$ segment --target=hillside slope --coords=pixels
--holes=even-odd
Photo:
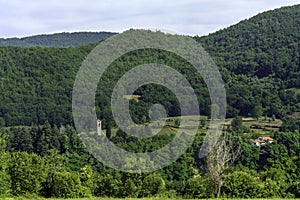
[[[209,52],[219,67],[226,84],[228,105],[227,110],[227,117],[233,117],[238,115],[245,116],[273,116],[277,118],[283,118],[294,113],[300,112],[300,54],[300,9],[299,5],[291,7],[287,7],[263,13],[226,29],[204,37],[195,37]],[[71,103],[72,89],[76,73],[82,62],[88,54],[96,45],[96,43],[84,46],[64,48],[58,47],[47,48],[35,47],[28,48],[14,47],[0,47],[0,126],[43,124],[46,119],[52,124],[72,124]],[[132,52],[116,60],[102,79],[102,84],[96,95],[96,109],[98,116],[102,119],[111,119],[110,105],[110,98],[113,87],[121,76],[132,67],[147,63],[159,63],[172,66],[184,74],[194,87],[198,97],[201,114],[209,115],[210,99],[204,83],[198,84],[200,79],[195,72],[191,70],[189,65],[170,53],[152,50],[148,50]],[[138,123],[142,123],[149,119],[148,111],[153,103],[163,103],[167,110],[171,112],[171,117],[180,114],[178,103],[170,91],[156,85],[141,87],[136,94],[143,96],[139,102],[131,102],[132,118]]]
[[[72,46],[74,47],[84,45],[86,44],[98,42],[103,39],[111,36],[117,33],[105,32],[76,32],[74,33],[61,33],[46,35],[39,35],[21,38],[10,38],[6,39],[0,38],[0,46],[9,46],[30,47],[34,46],[47,47],[68,47]]]
[[[228,28],[198,39],[203,45],[216,59],[219,65],[224,67],[236,74],[244,74],[250,76],[256,76],[260,78],[270,76],[287,81],[286,86],[289,87],[300,87],[300,42],[300,5],[296,5],[265,12]]]
[[[300,5],[296,5],[265,12],[225,29],[204,37],[195,37],[211,55],[223,73],[223,77],[226,83],[228,100],[228,116],[234,116],[237,114],[246,116],[253,115],[257,109],[262,111],[263,115],[275,116],[282,118],[288,114],[299,112],[300,104],[300,41]]]

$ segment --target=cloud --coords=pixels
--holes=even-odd
[[[253,16],[260,12],[282,6],[296,4],[298,1],[290,0],[238,0],[234,1],[222,0],[184,0],[180,1],[166,0],[130,0],[116,0],[112,1],[108,0],[63,0],[50,0],[46,1],[32,0],[0,0],[0,37],[5,37],[22,36],[43,33],[49,33],[65,31],[80,31],[84,30],[93,31],[120,31],[132,28],[157,28],[168,29],[182,34],[199,35],[207,34],[236,23],[243,19]]]

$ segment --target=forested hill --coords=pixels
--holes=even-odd
[[[270,76],[282,79],[286,81],[285,85],[288,87],[300,87],[300,14],[300,5],[296,5],[265,12],[228,28],[209,35],[205,37],[197,38],[216,59],[219,65],[223,66],[231,72],[238,74],[244,74],[250,76],[256,76],[260,78]]]
[[[84,45],[86,44],[98,42],[103,39],[111,36],[117,33],[107,32],[75,32],[73,33],[60,33],[45,35],[39,35],[21,38],[7,38],[9,39],[0,38],[0,46],[9,46],[30,47],[34,46],[47,47],[68,47],[72,46],[74,47]]]
[[[211,55],[223,73],[223,78],[227,84],[228,108],[227,116],[233,116],[237,114],[246,116],[257,108],[263,108],[263,115],[275,115],[282,118],[299,110],[300,104],[300,91],[299,93],[300,84],[300,5],[295,5],[261,13],[247,20],[244,20],[235,25],[204,37],[195,37]]]
[[[300,5],[291,7],[287,7],[260,14],[248,20],[243,21],[238,24],[205,37],[195,37],[209,52],[219,67],[226,85],[227,93],[227,117],[244,116],[272,116],[283,119],[296,113],[300,113],[300,46],[299,42],[300,36]],[[64,48],[58,47],[45,48],[37,47],[24,48],[18,47],[0,47],[0,126],[42,124],[47,120],[53,125],[72,124],[71,103],[72,89],[76,73],[84,59],[96,45],[96,43],[84,46]],[[110,117],[109,105],[112,88],[121,75],[131,68],[140,64],[151,63],[159,63],[171,66],[184,73],[192,85],[199,79],[186,63],[170,54],[149,49],[130,53],[120,58],[114,62],[110,68],[112,73],[103,78],[103,84],[98,90],[96,97],[97,104],[96,109],[99,118],[104,119],[104,125]],[[138,102],[133,102],[132,116],[135,121],[142,123],[149,118],[148,109],[155,103],[163,103],[170,115],[175,116],[181,113],[170,91],[154,86],[146,86],[136,91],[143,98]],[[199,98],[199,106],[202,114],[209,115],[210,99],[204,83],[195,85],[195,91]],[[88,35],[83,34],[86,38],[82,42],[93,39],[92,34]],[[77,35],[63,33],[64,37]],[[69,40],[65,40],[63,44],[67,46]],[[33,41],[42,43],[42,39]],[[34,38],[26,38],[27,42]]]
[[[114,61],[101,76],[95,97],[95,110],[98,118],[102,120],[105,138],[95,134],[79,134],[74,128],[72,113],[72,91],[77,72],[85,58],[100,42],[101,38],[95,39],[96,43],[86,44],[95,37],[91,35],[54,34],[52,39],[42,36],[16,40],[20,42],[26,41],[23,46],[0,46],[0,198],[17,196],[35,199],[39,196],[55,198],[104,197],[133,198],[138,197],[199,199],[216,197],[229,198],[300,198],[300,77],[300,5],[263,13],[233,26],[204,37],[195,37],[212,56],[219,68],[225,83],[227,99],[227,116],[228,126],[226,133],[204,159],[199,159],[199,150],[206,136],[209,121],[205,116],[201,116],[200,125],[192,145],[187,150],[177,161],[162,169],[151,173],[125,173],[106,166],[93,157],[87,150],[80,139],[85,139],[85,135],[92,135],[87,141],[95,147],[95,153],[101,152],[100,159],[106,162],[111,158],[124,169],[136,171],[144,162],[148,166],[162,166],[165,161],[177,154],[189,133],[199,119],[184,117],[184,121],[191,125],[178,128],[181,112],[178,100],[172,91],[157,84],[147,84],[134,91],[141,98],[130,100],[129,106],[130,114],[133,121],[143,125],[150,121],[150,116],[162,116],[153,104],[162,104],[169,116],[162,131],[152,137],[138,138],[127,134],[116,126],[111,111],[111,96],[114,87],[123,75],[134,67],[149,63],[158,63],[173,67],[189,81],[197,96],[201,115],[209,115],[211,105],[208,90],[205,83],[195,69],[183,59],[168,51],[149,49],[136,50],[121,56]],[[123,163],[118,162],[125,158],[114,150],[98,144],[107,143],[107,137],[119,148],[134,153],[143,153],[163,150],[163,155],[135,158],[127,156]],[[139,136],[150,136],[151,126],[146,125],[145,134]],[[180,88],[181,94],[189,94],[189,88]],[[134,128],[129,131],[136,134],[139,130]],[[188,95],[184,96],[183,101],[189,101]],[[65,47],[80,44],[84,44],[78,47]],[[103,155],[103,150],[109,154]],[[153,76],[148,72],[146,76]]]

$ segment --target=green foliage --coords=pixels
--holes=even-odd
[[[175,122],[175,126],[178,127],[180,126],[180,119],[176,119]]]
[[[193,177],[186,181],[184,189],[184,193],[182,197],[191,199],[190,198],[194,199],[199,198],[212,198],[214,194],[214,187],[212,183],[211,183],[209,179],[202,177]]]
[[[120,193],[121,181],[120,177],[114,177],[110,174],[107,174],[103,176],[99,175],[95,178],[94,183],[95,183],[94,194],[96,196],[102,197],[104,196],[117,197],[119,194]]]
[[[299,15],[299,5],[296,5],[262,13],[248,20],[244,20],[238,24],[205,37],[199,38],[198,39],[211,54],[216,57],[215,59],[232,72],[236,74],[246,74],[250,76],[266,77],[274,73],[276,78],[281,78],[286,80],[291,69],[296,70],[292,72],[293,80],[288,80],[286,85],[290,85],[300,83],[295,80],[299,71],[296,58],[299,54],[297,43],[297,37],[299,36],[300,30],[297,19]]]
[[[94,187],[93,178],[93,171],[91,166],[89,165],[87,165],[83,167],[80,172],[80,178],[82,190],[84,191],[83,194],[83,196],[90,196],[92,195],[92,191]]]
[[[143,179],[142,186],[141,190],[139,194],[140,197],[146,197],[157,196],[165,191],[166,187],[164,179],[158,174],[154,173],[147,176]]]
[[[39,194],[42,187],[43,182],[45,182],[47,174],[47,169],[45,164],[44,159],[35,154],[29,154],[26,152],[15,152],[11,154],[11,158],[9,164],[9,174],[11,178],[11,189],[13,195],[23,195],[29,193],[35,194]]]
[[[263,113],[263,109],[261,105],[255,105],[254,108],[253,108],[251,113],[252,117],[256,118],[258,121],[259,119],[262,115]]]
[[[295,181],[297,182],[292,183],[288,189],[287,191],[291,194],[293,194],[295,198],[300,198],[300,181]]]
[[[112,135],[111,130],[111,123],[112,122],[108,121],[106,129],[106,136],[109,140],[110,139]]]
[[[281,127],[280,126],[280,131],[281,131],[288,132],[286,131],[295,132],[297,129],[299,132],[300,128],[300,120],[298,119],[299,120],[290,117],[286,117],[283,119],[283,123]]]
[[[139,193],[141,188],[139,187],[141,186],[136,183],[136,180],[130,178],[126,178],[128,179],[124,180],[122,188],[122,192],[119,192],[122,194],[118,194],[122,197],[126,197],[133,198],[138,197]]]
[[[297,47],[299,28],[295,22],[299,15],[299,6],[295,6],[264,13],[229,28],[202,38],[195,37],[212,56],[218,66],[225,80],[225,87],[227,91],[228,117],[243,116],[250,116],[258,117],[264,115],[282,118],[291,113],[299,111],[299,94],[294,90],[300,86],[299,79],[299,67],[297,59],[300,52]],[[48,120],[51,126],[69,125],[73,123],[71,112],[71,99],[72,89],[76,74],[83,61],[96,44],[89,45],[72,48],[61,48],[57,47],[47,48],[33,47],[29,48],[11,47],[0,47],[0,76],[3,84],[0,84],[0,127],[5,126],[41,124]],[[112,118],[110,106],[110,96],[116,83],[125,72],[138,65],[148,63],[158,63],[171,66],[185,76],[194,88],[202,115],[210,115],[210,99],[206,85],[201,77],[191,65],[170,52],[149,49],[133,51],[116,60],[102,76],[96,94],[96,109],[98,118],[103,119],[104,128]],[[138,123],[149,121],[148,110],[154,104],[158,103],[163,104],[170,116],[178,116],[180,112],[178,101],[172,92],[166,88],[153,84],[147,84],[137,89],[134,93],[141,96],[140,101],[130,101],[130,110],[133,120]],[[65,33],[60,35],[44,36],[23,39],[22,42],[31,41],[37,45],[41,44],[52,45],[51,37],[60,44],[64,38],[67,44],[70,40],[78,42],[78,38],[85,43],[90,38],[96,38],[93,33],[77,33],[71,34]],[[94,34],[100,37],[101,33]]]
[[[80,197],[81,195],[81,185],[79,176],[75,173],[67,172],[54,172],[53,177],[53,182],[52,189],[51,193],[53,197],[62,198],[73,198]]]
[[[169,197],[180,196],[186,198],[210,198],[215,191],[213,186],[207,179],[203,170],[203,160],[198,157],[200,147],[204,138],[204,130],[197,134],[193,144],[177,161],[157,172],[146,174],[133,174],[120,172],[106,167],[88,153],[72,125],[71,103],[72,89],[76,74],[82,62],[96,44],[72,48],[40,48],[0,47],[0,196],[15,195],[24,195],[34,199],[37,194],[47,197],[71,198],[96,196],[105,197]],[[224,197],[246,198],[263,197],[299,197],[300,155],[299,120],[296,114],[300,112],[299,75],[299,5],[261,14],[231,27],[205,37],[195,37],[213,57],[223,76],[227,93],[227,117],[235,117],[232,122],[232,129],[228,130],[234,137],[242,151],[241,157],[225,173],[224,185],[222,189]],[[131,136],[120,130],[115,135],[110,131],[115,126],[110,107],[110,95],[116,83],[125,72],[138,65],[148,63],[158,63],[171,66],[186,77],[195,90],[198,99],[201,113],[216,119],[221,108],[215,108],[215,113],[209,113],[211,108],[209,94],[205,84],[201,77],[187,62],[172,53],[160,50],[147,49],[131,52],[115,60],[101,78],[97,89],[95,110],[98,118],[102,120],[107,136],[115,145],[128,151],[141,153],[158,150],[174,139],[176,126],[180,126],[180,120],[175,120],[175,126],[169,125],[154,137],[141,139]],[[148,110],[154,104],[163,104],[169,116],[177,116],[181,113],[178,101],[170,89],[154,84],[148,84],[136,89],[135,94],[141,96],[140,101],[130,100],[130,113],[134,122],[142,124],[149,121]],[[251,146],[252,134],[235,134],[247,132],[242,125],[242,118],[236,116],[251,116],[257,118],[265,116],[284,119],[280,132],[271,133],[274,142],[261,147]],[[0,44],[28,46],[34,45],[45,46],[75,46],[110,35],[79,33],[32,37],[23,39],[0,40]],[[137,167],[136,160],[128,158],[124,167],[129,170]],[[206,121],[202,119],[200,123],[205,128]],[[147,134],[151,131],[148,125]]]
[[[13,152],[13,148],[10,159],[8,154],[4,153],[9,161],[7,167],[8,176],[2,176],[0,183],[4,180],[7,193],[11,190],[12,194],[17,195],[24,195],[35,194],[42,195],[46,197],[81,197],[94,195],[96,196],[127,197],[149,197],[156,196],[165,197],[177,195],[187,198],[211,198],[215,191],[212,184],[205,178],[199,177],[195,177],[195,167],[202,168],[201,160],[192,157],[197,154],[203,138],[201,134],[196,136],[194,143],[191,147],[178,161],[162,170],[158,173],[142,174],[121,173],[104,167],[90,157],[81,146],[80,141],[77,141],[77,137],[71,128],[66,128],[61,130],[61,134],[67,135],[67,152],[63,153],[59,150],[60,146],[50,150],[42,157],[35,154],[29,154],[25,152]],[[295,156],[298,152],[298,137],[297,133],[277,133],[272,136],[277,141],[260,148],[251,145],[248,139],[244,139],[239,135],[235,135],[234,138],[242,150],[242,156],[237,162],[236,168],[230,168],[229,173],[222,189],[225,197],[292,197],[298,195],[297,190],[298,186],[295,182],[299,181],[300,174],[297,166],[300,164],[299,157]],[[170,138],[163,135],[157,135],[157,140],[153,140],[151,145],[155,146],[160,144],[164,140],[168,141]],[[258,175],[249,170],[256,170],[259,162],[263,162],[263,159],[267,159],[264,166],[260,166],[260,172]],[[141,149],[150,142],[141,140],[138,145]],[[39,129],[34,128],[29,132],[44,130],[44,125]],[[55,128],[48,127],[50,135]],[[99,175],[93,176],[95,169]],[[4,167],[6,162],[5,160],[1,160]],[[8,134],[13,129],[6,129]],[[135,165],[135,161],[127,163]],[[10,179],[11,176],[11,187],[9,188]],[[263,149],[264,155],[259,151]],[[264,191],[259,193],[259,188]],[[119,144],[123,142],[115,140]],[[199,162],[196,167],[196,160]],[[91,162],[91,166],[86,164]],[[244,171],[234,171],[239,169]]]
[[[300,154],[300,136],[299,132],[279,132],[274,134],[274,139],[278,142],[276,143],[284,145],[287,149],[289,156],[293,157],[294,156],[299,156]]]
[[[8,164],[9,158],[10,160],[9,154],[6,153],[5,150],[6,143],[5,143],[4,139],[0,138],[0,197],[4,197],[9,195],[11,191],[11,179],[8,173]]]
[[[46,121],[39,133],[38,137],[37,135],[36,148],[36,152],[40,155],[46,155],[49,150],[54,149],[58,149],[60,148],[59,139],[59,134],[57,130],[55,129],[51,129],[51,127],[48,121]]]
[[[261,179],[265,181],[265,187],[267,192],[269,193],[264,196],[267,197],[275,197],[273,196],[282,197],[292,197],[298,194],[292,189],[295,187],[295,183],[299,181],[299,172],[297,162],[299,162],[299,157],[295,157],[291,158],[287,157],[280,160],[277,160],[273,161],[272,165],[264,171],[265,172],[260,173]]]
[[[34,149],[33,148],[34,139],[32,135],[31,134],[29,129],[22,127],[24,128],[11,128],[8,140],[8,148],[13,151],[25,151],[29,153],[33,152]]]
[[[29,47],[33,46],[50,47],[61,47],[78,46],[86,44],[98,42],[103,39],[111,36],[115,34],[116,33],[104,32],[77,32],[73,33],[61,33],[49,35],[40,35],[22,38],[21,39],[17,38],[13,38],[5,39],[0,38],[0,46],[12,46]]]
[[[7,166],[4,166],[2,164],[1,168],[2,168],[0,171],[0,197],[10,196],[9,195],[11,190],[11,180],[6,168],[3,168]],[[5,157],[1,156],[1,160],[2,159]]]
[[[226,83],[228,102],[229,106],[227,116],[234,117],[237,115],[248,116],[249,113],[254,113],[252,109],[257,105],[261,105],[264,113],[270,117],[273,115],[281,118],[285,112],[295,110],[298,100],[296,95],[293,94],[293,88],[299,88],[299,52],[298,39],[300,35],[299,16],[299,5],[296,5],[262,13],[248,20],[244,20],[238,24],[204,37],[196,37],[195,39],[200,42],[213,58],[216,63],[220,68]]]
[[[224,193],[226,197],[235,198],[259,198],[263,190],[263,185],[258,181],[257,177],[254,177],[249,174],[245,172],[240,171],[236,171],[227,175],[225,178],[223,186],[223,193]]]
[[[252,170],[257,170],[258,166],[258,162],[260,157],[260,151],[259,147],[253,145],[246,139],[247,140],[243,140],[239,145],[240,150],[241,148],[241,153],[240,157],[237,162],[237,164],[243,166],[240,168],[246,168]]]
[[[237,131],[238,132],[242,130],[242,118],[240,117],[236,117],[232,120],[231,125],[233,131]]]
[[[81,63],[84,59],[88,52],[87,47],[73,48],[42,48],[34,47],[26,49],[15,47],[0,47],[0,70],[1,82],[5,84],[0,84],[0,96],[1,100],[0,105],[0,115],[5,121],[5,126],[20,125],[43,124],[47,119],[51,125],[71,124],[71,107],[70,100],[73,83],[77,71]],[[93,48],[91,44],[90,50]]]

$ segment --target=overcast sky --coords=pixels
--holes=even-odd
[[[0,0],[0,37],[17,37],[48,33],[63,32],[92,31],[109,31],[120,32],[132,28],[155,28],[169,30],[180,34],[197,35],[205,35],[234,24],[242,20],[253,16],[264,11],[288,5],[300,4],[300,0],[214,0]]]

